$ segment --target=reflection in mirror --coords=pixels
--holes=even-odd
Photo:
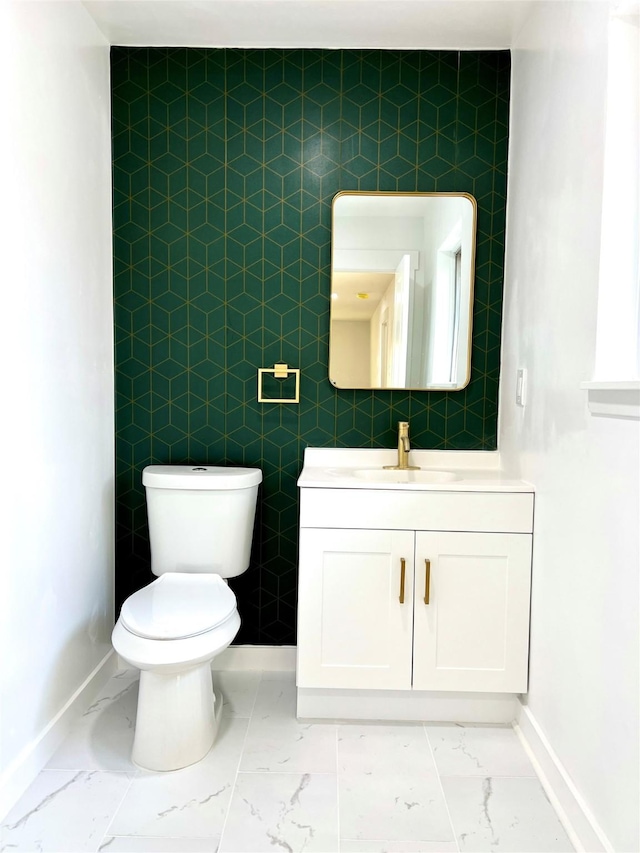
[[[347,389],[424,389],[459,390],[467,385],[470,378],[471,333],[475,249],[476,203],[468,194],[412,194],[347,192],[338,194],[333,200],[331,303],[329,378],[336,387]]]

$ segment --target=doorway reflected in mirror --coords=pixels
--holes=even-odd
[[[461,390],[469,383],[476,226],[476,200],[468,194],[389,193],[344,192],[334,198],[332,215],[332,277],[329,376],[334,387],[349,389]]]

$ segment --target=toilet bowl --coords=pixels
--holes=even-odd
[[[112,637],[113,646],[123,660],[141,670],[138,706],[132,760],[140,767],[155,770],[172,770],[197,762],[208,752],[214,742],[222,709],[222,697],[213,691],[211,665],[213,658],[231,644],[241,623],[234,594],[218,575],[166,573],[149,585],[131,596],[125,603]]]
[[[147,586],[131,595],[124,603],[112,635],[113,648],[126,663],[140,670],[140,684],[132,759],[141,768],[164,771],[178,769],[197,762],[206,755],[214,743],[222,710],[222,697],[212,684],[211,661],[232,642],[241,626],[235,596],[223,578],[238,575],[248,567],[258,485],[262,478],[260,470],[178,466],[151,466],[142,473],[147,496],[153,573],[160,576]]]

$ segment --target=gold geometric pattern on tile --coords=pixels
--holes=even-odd
[[[297,576],[297,481],[305,445],[394,447],[398,420],[409,420],[415,447],[495,449],[501,325],[510,55],[506,52],[335,50],[211,50],[172,48],[112,49],[117,450],[118,592],[119,600],[151,580],[141,469],[151,463],[257,464],[264,472],[251,570],[233,582],[244,624],[237,642],[294,643]],[[472,193],[479,203],[471,383],[460,393],[336,390],[327,380],[331,199],[339,190],[460,191]],[[256,368],[282,361],[301,368],[300,406],[260,406],[256,400]]]

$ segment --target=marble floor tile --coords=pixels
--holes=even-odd
[[[248,772],[336,773],[336,744],[337,726],[330,724],[300,722],[294,719],[258,719],[250,722],[239,771]]]
[[[454,836],[438,777],[435,773],[394,775],[388,772],[374,772],[353,774],[339,774],[340,831],[343,838],[362,840],[417,841],[454,841]]]
[[[296,718],[296,696],[295,673],[289,672],[266,672],[262,675],[252,715],[252,720],[271,721],[279,719],[286,719],[290,720]]]
[[[216,849],[212,844],[212,838],[167,838],[132,836],[107,836],[103,841],[98,849],[98,853],[105,851],[109,853],[213,853]]]
[[[50,853],[83,853],[96,850],[114,813],[131,783],[132,775],[124,772],[45,770],[40,773],[23,796],[11,810],[0,827],[0,849],[8,851],[44,851]]]
[[[339,850],[338,833],[337,788],[335,775],[274,773],[239,773],[236,784],[220,848],[220,853],[256,853],[260,851],[282,850],[291,853],[334,853]]]
[[[340,842],[340,853],[458,853],[458,848],[455,841],[446,842],[440,841],[431,842],[427,841],[418,842],[412,841],[358,840],[342,838]]]
[[[363,773],[391,772],[395,775],[410,774],[437,774],[431,751],[423,725],[400,724],[355,724],[339,725],[338,730],[338,769],[340,773],[354,774]]]
[[[252,712],[261,678],[259,672],[246,671],[213,671],[213,683],[220,689],[223,697],[223,713],[227,715],[249,718]]]
[[[47,769],[94,770],[118,770],[136,772],[131,758],[136,716],[138,688],[138,672],[127,671],[111,679],[84,713],[48,763]]]
[[[443,788],[461,851],[472,851],[478,853],[485,851],[504,851],[508,853],[553,853],[557,851],[573,851],[573,847],[553,808],[547,798],[538,778],[468,777],[442,777]]]
[[[246,732],[247,720],[223,716],[216,741],[207,756],[199,762],[185,769],[164,773],[140,771],[133,781],[108,830],[109,835],[138,835],[143,836],[207,838],[219,840],[232,790]]]
[[[263,853],[269,851],[319,853],[481,853],[485,850],[512,853],[571,851],[571,845],[515,733],[509,727],[484,725],[308,722],[296,720],[295,673],[280,672],[213,672],[225,702],[219,735],[213,749],[200,763],[179,771],[158,774],[134,768],[130,759],[136,711],[138,670],[128,670],[114,676],[76,724],[72,732],[2,824],[0,852],[63,853],[110,851],[117,853]]]
[[[535,776],[535,771],[516,734],[510,726],[492,726],[449,724],[425,725],[439,773],[443,776]]]

